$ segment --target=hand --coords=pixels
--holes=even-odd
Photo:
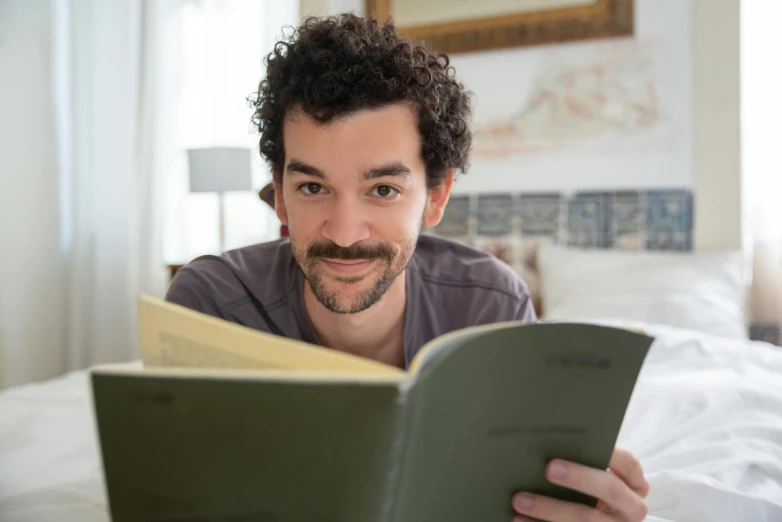
[[[645,519],[649,509],[644,501],[649,491],[649,485],[645,478],[640,464],[634,455],[627,451],[618,448],[614,450],[607,472],[573,463],[557,460],[550,461],[546,469],[546,477],[550,482],[598,498],[597,508],[593,508],[585,505],[522,492],[513,496],[512,503],[514,511],[519,513],[512,522],[532,522],[533,518],[553,522],[639,522]]]

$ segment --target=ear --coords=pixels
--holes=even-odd
[[[284,201],[281,175],[274,175],[274,200],[275,204],[274,206],[276,214],[283,225],[288,225],[287,214]]]
[[[424,214],[423,223],[426,228],[431,228],[437,225],[441,220],[449,198],[454,180],[454,173],[453,169],[449,169],[446,175],[439,185],[429,190],[426,208]]]

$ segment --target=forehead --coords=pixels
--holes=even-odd
[[[323,123],[317,121],[300,109],[292,110],[284,123],[283,134],[286,163],[292,158],[326,170],[351,170],[367,168],[390,162],[403,162],[412,170],[424,167],[421,157],[421,139],[418,131],[416,114],[409,104],[398,103],[375,109],[364,110]]]

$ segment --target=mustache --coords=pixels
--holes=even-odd
[[[350,261],[353,260],[369,260],[379,258],[392,259],[394,254],[393,250],[389,245],[383,244],[367,245],[355,244],[348,247],[342,247],[330,241],[314,243],[307,249],[307,257],[309,261],[313,261],[319,258],[323,258]]]

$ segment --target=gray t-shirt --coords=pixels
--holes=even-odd
[[[536,316],[526,285],[510,267],[490,255],[453,241],[429,235],[421,235],[405,273],[407,298],[405,316],[404,353],[407,366],[422,346],[432,339],[454,330],[476,325],[516,320],[535,322]],[[305,308],[303,295],[305,279],[292,254],[290,241],[286,238],[233,250],[218,256],[202,256],[181,268],[173,279],[166,295],[166,300],[186,307],[255,329],[311,343],[318,344],[316,333]]]

